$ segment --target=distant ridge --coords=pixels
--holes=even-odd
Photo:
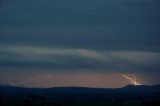
[[[135,86],[135,85],[128,84],[128,85],[120,89],[155,89],[160,88],[160,84],[156,85],[139,85]]]
[[[116,93],[147,93],[145,94],[152,93],[160,93],[160,85],[138,85],[140,86],[130,85],[130,84],[126,86],[121,88],[98,88],[82,87],[61,87],[45,88],[32,88],[18,87],[12,86],[0,85],[0,93],[9,93],[7,94],[14,93],[32,93],[41,94],[46,93],[44,94],[60,93],[113,93],[111,92]]]

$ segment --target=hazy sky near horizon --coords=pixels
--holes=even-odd
[[[123,78],[121,74],[127,74],[136,75],[139,82],[143,84],[156,84],[160,83],[160,73],[160,0],[0,0],[0,83],[3,84],[15,83],[16,86],[39,87],[70,86],[108,87],[122,87],[130,82]]]

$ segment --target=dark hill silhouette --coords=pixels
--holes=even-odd
[[[51,106],[73,106],[90,105],[94,106],[105,105],[114,106],[118,105],[122,106],[126,106],[130,105],[135,106],[154,106],[160,106],[160,85],[146,86],[148,85],[133,86],[135,85],[128,85],[122,88],[117,88],[113,89],[109,88],[97,88],[77,87],[64,87],[44,88],[26,88],[22,87],[4,86],[0,85],[0,106]]]
[[[8,92],[6,93],[11,93],[16,92],[14,93],[22,92],[26,93],[28,92],[43,93],[41,92],[48,93],[52,93],[50,92],[55,93],[104,93],[117,91],[120,92],[128,92],[126,93],[131,92],[129,93],[136,92],[142,92],[146,93],[148,92],[152,93],[157,92],[155,93],[160,92],[160,85],[154,85],[150,86],[146,85],[141,85],[137,86],[131,85],[130,84],[126,86],[121,88],[97,88],[81,87],[61,87],[45,88],[30,88],[20,87],[10,86],[6,86],[0,85],[0,92],[3,93]]]

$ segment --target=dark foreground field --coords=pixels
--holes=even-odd
[[[12,87],[6,86],[0,86],[0,106],[160,106],[160,85],[152,86],[135,86],[129,85],[125,87],[117,89],[109,89],[93,88],[73,87],[67,87],[49,88],[47,89],[29,88]]]

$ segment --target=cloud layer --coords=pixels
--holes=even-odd
[[[104,72],[133,73],[151,75],[156,81],[160,81],[158,77],[160,68],[160,13],[159,15],[160,7],[160,2],[157,0],[44,0],[29,0],[25,1],[19,0],[1,0],[0,4],[0,74],[3,75],[5,71],[9,72],[24,71],[25,73],[34,71],[45,72],[46,69],[55,72],[82,72],[96,72],[100,74]],[[3,82],[1,78],[0,82]]]
[[[6,0],[1,4],[0,11],[0,24],[0,45],[25,45],[50,47],[59,48],[78,48],[91,49],[112,50],[133,51],[131,50],[140,51],[159,51],[160,29],[160,13],[159,15],[160,7],[159,9],[160,3],[156,0],[101,0],[97,2],[97,0],[48,0],[44,2],[43,0],[29,0],[25,1],[17,0],[16,1],[10,0]]]
[[[149,52],[142,52],[114,51],[96,51],[84,49],[67,49],[47,48],[43,48],[31,47],[33,48],[27,47],[4,47],[6,48],[1,48],[0,55],[0,66],[3,67],[26,67],[39,68],[37,67],[46,68],[50,68],[55,70],[59,69],[64,70],[69,70],[73,69],[75,70],[84,69],[91,70],[93,71],[98,69],[102,71],[128,72],[126,71],[137,72],[139,71],[144,72],[159,72],[160,55],[159,53]]]

